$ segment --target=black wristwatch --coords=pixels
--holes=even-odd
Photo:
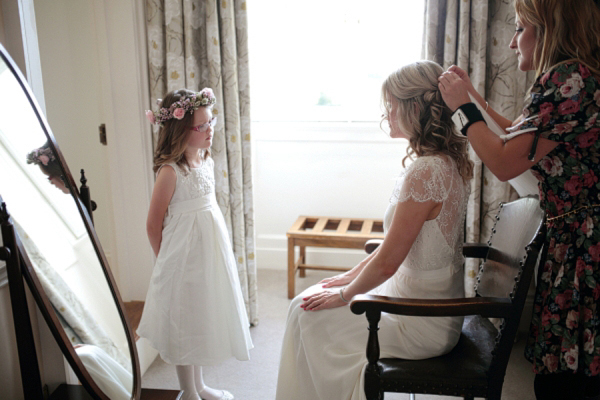
[[[457,128],[463,135],[467,136],[467,130],[472,124],[476,122],[481,121],[486,122],[482,114],[474,103],[470,102],[462,105],[454,112],[452,116],[452,120]]]

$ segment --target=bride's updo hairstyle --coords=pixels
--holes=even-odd
[[[433,61],[423,60],[402,67],[390,75],[382,85],[382,102],[388,118],[393,115],[391,107],[396,106],[395,120],[389,122],[399,128],[409,137],[409,145],[407,153],[402,162],[404,166],[406,160],[421,156],[440,154],[449,155],[456,163],[460,174],[465,182],[471,179],[473,174],[473,164],[468,155],[468,139],[457,131],[451,119],[452,112],[446,105],[438,88],[438,78],[443,72],[442,67]]]

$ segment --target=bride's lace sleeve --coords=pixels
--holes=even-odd
[[[446,162],[439,157],[434,156],[418,157],[399,177],[390,200],[391,203],[403,202],[409,200],[420,202],[432,201],[442,203],[448,196],[452,179],[451,172]]]

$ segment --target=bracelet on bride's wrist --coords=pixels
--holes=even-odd
[[[349,301],[345,299],[343,295],[343,292],[345,288],[346,287],[342,288],[341,288],[339,292],[340,297],[343,302],[348,303],[349,303]]]

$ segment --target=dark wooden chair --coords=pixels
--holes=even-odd
[[[385,392],[433,394],[462,397],[471,400],[475,397],[483,397],[490,400],[500,400],[504,378],[512,346],[514,342],[529,286],[536,266],[546,255],[542,249],[545,237],[544,215],[536,198],[526,197],[509,203],[501,204],[490,239],[486,244],[464,244],[464,256],[482,259],[476,285],[476,297],[438,300],[426,299],[408,299],[366,295],[356,296],[351,303],[351,310],[356,314],[366,313],[369,326],[369,336],[367,346],[368,365],[365,374],[365,392],[368,400],[382,400]],[[457,346],[449,354],[424,360],[380,359],[377,333],[381,312],[414,316],[466,316]],[[488,318],[502,318],[501,327],[497,330]],[[374,245],[367,244],[367,252],[374,251]]]

